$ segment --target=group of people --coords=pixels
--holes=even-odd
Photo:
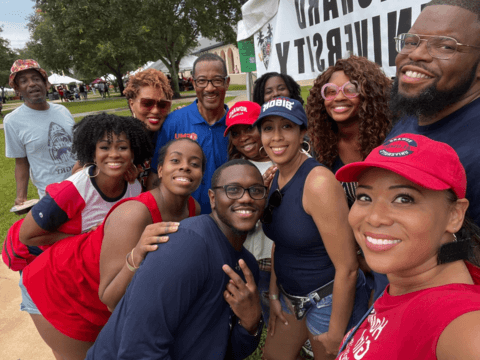
[[[87,117],[75,125],[66,108],[45,102],[46,74],[34,60],[17,60],[11,70],[10,85],[23,96],[26,103],[5,118],[6,155],[16,160],[17,205],[24,202],[30,173],[42,200],[9,230],[1,255],[8,266],[20,270],[21,308],[30,314],[41,336],[59,359],[244,359],[257,348],[264,325],[267,329],[263,359],[297,359],[303,346],[308,342],[316,359],[476,359],[480,353],[480,194],[476,182],[480,177],[480,155],[474,142],[480,130],[477,111],[480,106],[480,7],[473,2],[454,0],[434,0],[424,9],[408,33],[397,35],[397,74],[393,83],[374,62],[355,56],[339,60],[315,80],[305,107],[298,84],[288,74],[266,73],[256,81],[252,101],[240,101],[229,108],[223,103],[230,81],[224,60],[213,54],[204,54],[195,61],[192,73],[197,99],[190,105],[170,113],[173,93],[166,75],[150,68],[131,77],[125,91],[132,117],[102,114]],[[15,250],[28,254],[19,261]]]

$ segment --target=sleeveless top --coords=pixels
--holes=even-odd
[[[273,209],[272,214],[273,220],[271,224],[263,224],[263,229],[266,235],[275,242],[274,267],[278,282],[288,294],[299,296],[304,296],[334,279],[335,269],[328,255],[317,227],[312,217],[306,213],[303,207],[302,200],[305,182],[308,175],[313,168],[324,165],[309,157],[300,167],[290,181],[281,189],[282,199],[280,206]],[[277,171],[271,185],[269,196],[278,188],[278,178],[279,172]]]
[[[100,300],[98,294],[100,279],[100,271],[99,266],[101,249],[104,233],[104,225],[108,217],[119,205],[132,200],[138,201],[146,205],[151,215],[153,223],[161,222],[162,218],[154,197],[150,192],[145,192],[134,198],[126,199],[119,202],[110,210],[101,226],[91,232],[70,237],[56,243],[42,254],[23,271],[23,282],[29,294],[43,316],[58,330],[68,336],[81,341],[94,341],[99,332],[108,320],[111,314],[107,307]],[[191,196],[188,202],[189,216],[195,216],[195,202]]]

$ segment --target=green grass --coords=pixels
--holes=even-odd
[[[302,86],[301,89],[301,96],[303,99],[305,104],[307,103],[307,99],[310,94],[310,92],[311,86]]]
[[[79,101],[64,103],[60,104],[64,106],[73,114],[88,112],[99,111],[128,107],[127,100],[124,98],[112,98],[103,100],[89,101]]]
[[[5,139],[3,134],[0,134],[0,146],[1,150],[0,159],[0,197],[2,200],[0,204],[0,250],[8,230],[14,222],[25,216],[19,216],[9,211],[14,204],[14,201],[16,197],[16,186],[14,174],[15,166],[15,159],[5,158]],[[28,199],[38,198],[38,194],[36,189],[30,180],[28,190]]]

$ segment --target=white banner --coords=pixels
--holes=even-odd
[[[383,69],[387,76],[394,76],[396,51],[394,38],[399,34],[408,32],[428,0],[279,0],[278,13],[255,34],[255,51],[258,76],[273,71],[289,74],[297,81],[313,79],[339,59],[346,57],[351,53],[365,57],[379,64]],[[249,0],[254,3],[263,0]]]

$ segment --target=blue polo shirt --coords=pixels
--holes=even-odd
[[[224,133],[226,129],[226,117],[228,110],[228,106],[224,104],[226,111],[224,117],[212,125],[208,124],[199,112],[197,104],[198,99],[186,107],[171,113],[166,119],[158,136],[156,144],[155,151],[152,161],[152,171],[157,172],[158,164],[158,155],[162,147],[170,140],[187,137],[197,141],[203,149],[207,160],[205,173],[199,188],[191,195],[197,200],[201,206],[202,214],[209,214],[211,210],[208,194],[208,190],[211,186],[211,178],[215,170],[222,165],[228,160],[228,137],[224,137]]]

